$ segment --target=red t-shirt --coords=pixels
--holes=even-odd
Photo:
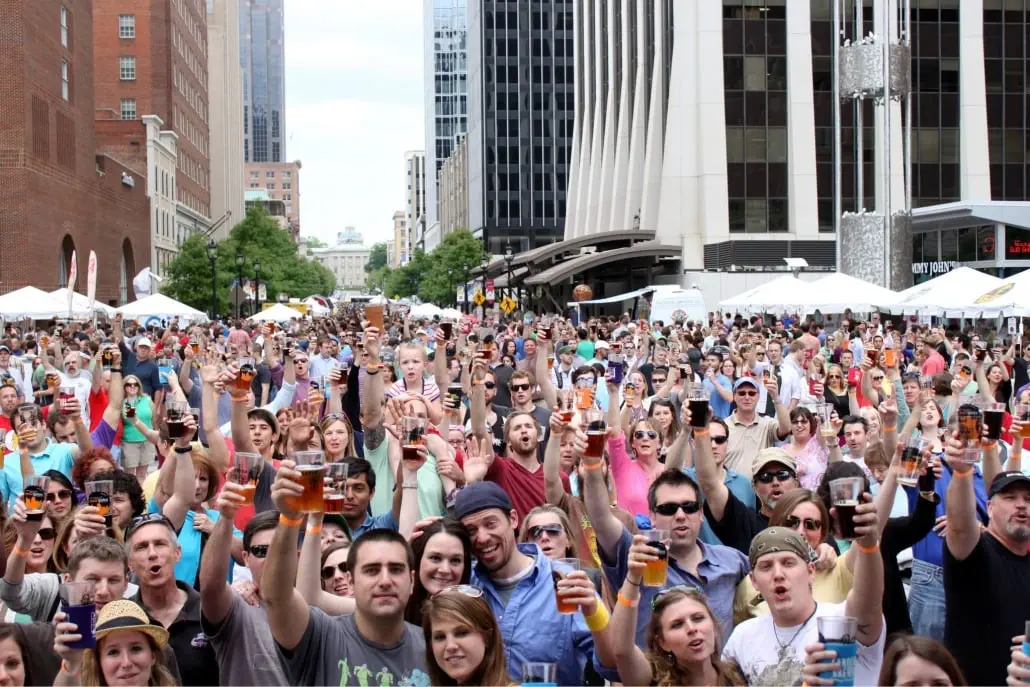
[[[546,503],[544,473],[542,464],[533,472],[529,472],[517,462],[505,457],[495,456],[494,460],[485,478],[500,485],[510,498],[521,523],[532,509]],[[568,476],[562,471],[560,475],[565,492],[571,492]]]
[[[89,400],[90,432],[95,431],[101,420],[105,411],[109,401],[107,392],[102,389],[90,390]]]

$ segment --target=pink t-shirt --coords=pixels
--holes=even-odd
[[[921,368],[921,374],[925,376],[933,376],[945,371],[948,368],[946,362],[939,352],[934,351],[923,364]]]
[[[627,451],[625,433],[620,434],[608,440],[608,450],[611,473],[616,487],[618,505],[633,514],[650,515],[647,496],[650,485],[664,470],[665,466],[658,461],[648,470],[635,460],[631,459]]]

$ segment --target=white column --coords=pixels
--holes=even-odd
[[[815,142],[814,101],[812,70],[811,28],[810,5],[806,2],[788,2],[786,26],[787,40],[787,67],[788,109],[787,132],[788,186],[788,228],[798,238],[813,239],[818,237],[818,196]]]
[[[664,34],[665,16],[663,0],[653,0],[654,26],[653,25],[654,61],[650,66],[651,72],[651,86],[644,159],[643,191],[641,209],[641,228],[655,230],[658,225],[659,199],[661,200],[664,146],[663,122],[666,115],[665,99],[666,87],[662,57],[664,46]],[[677,21],[677,36],[682,35],[684,40],[688,40],[691,34]],[[671,117],[671,102],[669,113]]]
[[[711,236],[729,237],[725,96],[723,61],[713,56],[723,56],[722,25],[722,9],[719,3],[703,2],[697,4],[697,30],[696,53],[693,57],[697,65],[698,128],[694,133],[697,141],[698,159],[698,186],[699,204],[696,222],[684,226],[684,269],[703,269],[703,246],[711,241]],[[677,3],[675,12],[679,12],[682,3]],[[810,89],[812,81],[809,74],[808,83]],[[677,32],[676,43],[681,42]]]
[[[890,208],[886,207],[887,200],[884,186],[885,180],[883,163],[886,153],[886,140],[883,122],[883,106],[874,106],[874,129],[875,134],[874,171],[876,212],[893,214],[904,209],[906,204],[904,178],[905,171],[904,154],[904,132],[902,125],[900,102],[890,101],[890,145],[891,149],[890,162]],[[899,29],[897,21],[897,0],[874,0],[873,8],[874,16],[874,33],[878,36],[888,36],[892,43],[897,42],[899,35]],[[889,25],[884,24],[884,3],[887,3],[891,19]]]
[[[960,5],[959,40],[960,62],[960,190],[961,200],[991,200],[991,189],[988,128],[987,119],[984,54],[983,47],[983,0],[962,0]]]
[[[613,188],[615,145],[615,137],[618,124],[617,105],[618,95],[616,85],[615,60],[615,49],[618,42],[618,28],[615,21],[615,6],[623,0],[605,0],[606,15],[604,19],[606,29],[602,35],[602,54],[607,60],[606,76],[607,80],[605,99],[604,132],[602,138],[600,189],[598,203],[598,231],[608,231],[611,227],[611,215]]]
[[[573,0],[574,54],[574,120],[570,158],[568,184],[566,199],[566,213],[564,231],[564,236],[566,240],[577,236],[577,231],[579,187],[579,180],[581,173],[581,139],[583,115],[583,80],[580,71],[581,58],[580,49],[582,42],[578,36],[581,29],[582,15],[580,5],[583,0]]]
[[[643,194],[644,172],[644,155],[646,146],[648,107],[648,82],[650,74],[647,46],[645,39],[648,33],[647,20],[647,7],[655,0],[632,0],[636,17],[637,68],[635,74],[627,74],[627,78],[635,79],[634,95],[632,105],[632,119],[629,148],[627,201],[623,219],[624,228],[631,229],[640,221],[636,218],[642,211],[641,203]]]
[[[590,231],[587,221],[587,207],[592,167],[592,114],[595,105],[594,100],[592,61],[592,35],[590,30],[593,13],[593,0],[583,0],[580,13],[575,28],[575,42],[574,51],[577,56],[575,77],[577,90],[582,83],[582,97],[577,103],[578,136],[579,148],[579,167],[576,177],[576,202],[574,236],[582,236]]]
[[[603,142],[606,123],[604,105],[605,93],[602,88],[604,81],[603,58],[604,43],[602,35],[605,29],[605,0],[594,0],[593,5],[593,30],[591,50],[594,57],[592,68],[594,77],[593,112],[590,179],[587,199],[586,220],[586,233],[595,233],[599,231],[599,210],[601,206]]]
[[[612,231],[632,229],[632,222],[626,223],[626,212],[628,188],[630,132],[632,116],[630,93],[636,74],[630,72],[631,52],[631,12],[635,11],[631,0],[614,0],[620,3],[621,20],[615,28],[618,38],[617,45],[620,62],[619,75],[619,86],[617,94],[617,126],[615,134],[615,150],[612,189],[612,204],[608,229]],[[616,50],[609,50],[614,59]]]

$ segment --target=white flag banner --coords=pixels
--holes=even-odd
[[[89,302],[89,308],[92,313],[95,304],[97,273],[97,256],[95,252],[91,250],[89,254],[87,276],[87,295]]]
[[[71,262],[68,279],[68,316],[70,320],[72,317],[73,299],[77,277],[77,254],[75,250],[73,250],[71,256]]]

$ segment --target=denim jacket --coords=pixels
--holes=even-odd
[[[481,589],[499,624],[504,644],[508,672],[516,682],[520,680],[522,665],[526,662],[552,662],[557,664],[557,678],[560,685],[582,685],[585,666],[592,658],[594,644],[592,635],[581,613],[560,614],[557,609],[552,572],[552,562],[533,544],[519,544],[518,548],[520,552],[535,559],[532,572],[518,583],[506,607],[486,571],[477,563],[472,572],[472,584]]]

